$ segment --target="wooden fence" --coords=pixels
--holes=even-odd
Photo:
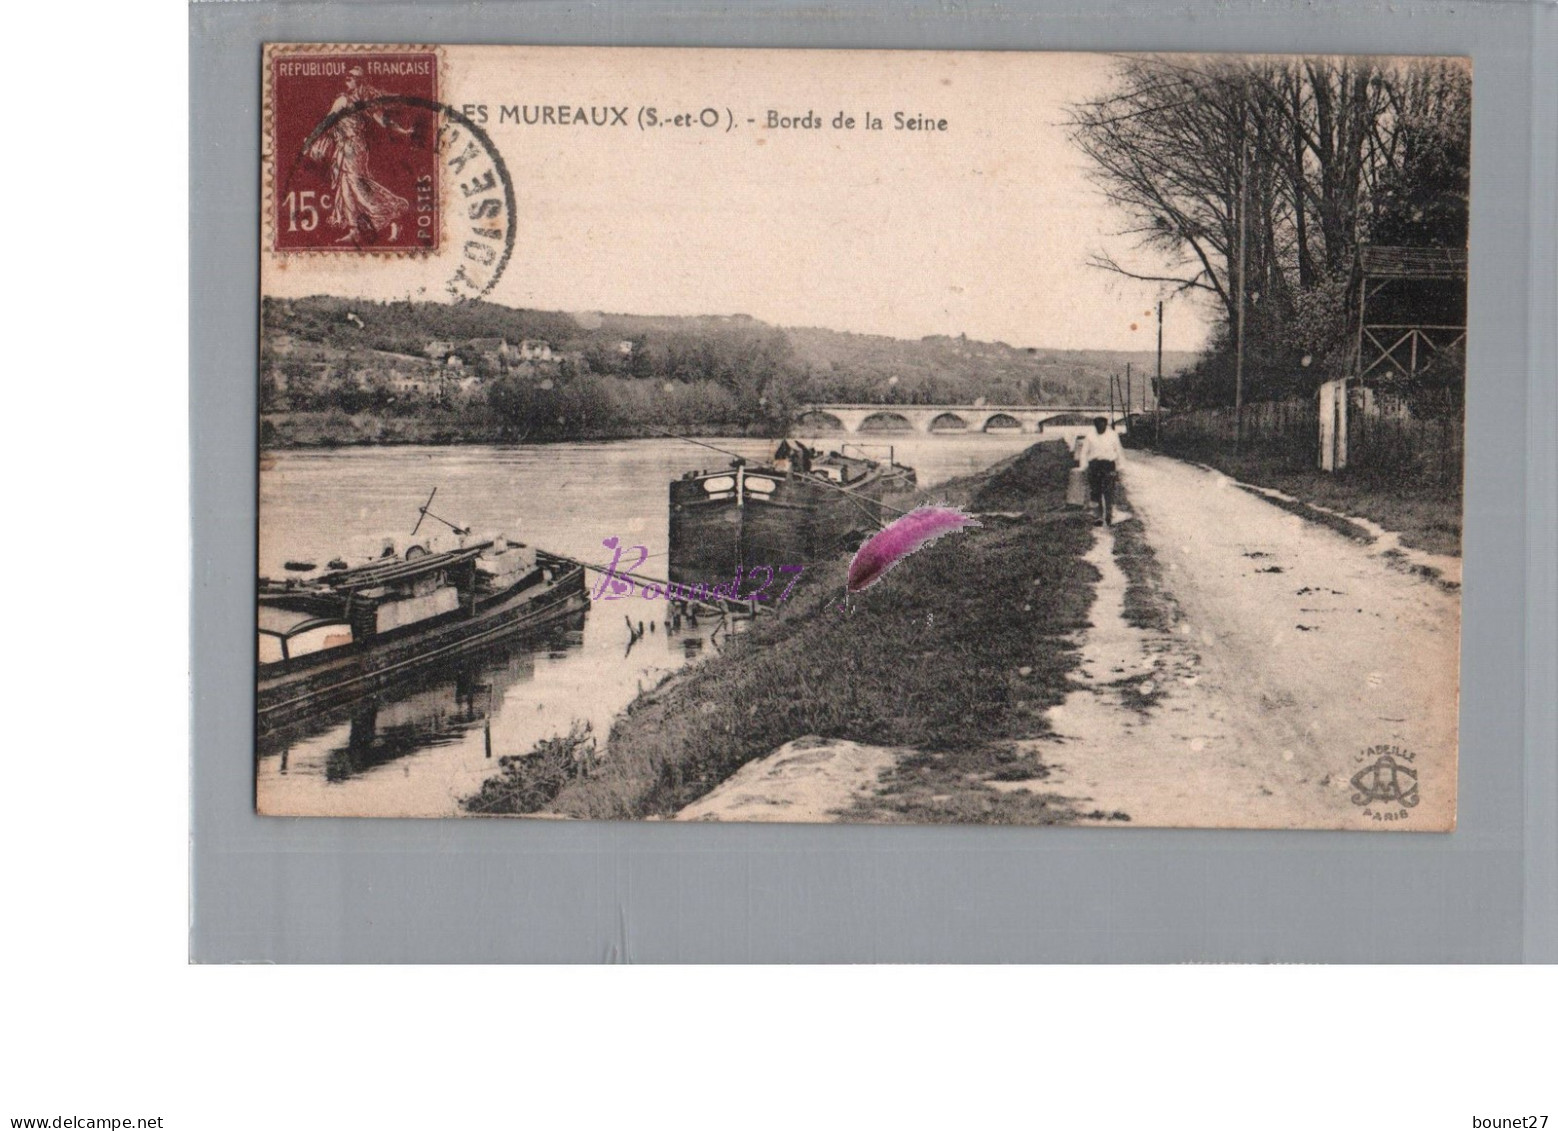
[[[1399,398],[1353,389],[1348,414],[1348,467],[1389,471],[1443,485],[1459,483],[1462,472],[1465,417],[1457,405],[1411,405]],[[1243,451],[1278,457],[1294,469],[1319,467],[1319,410],[1316,398],[1250,403],[1244,407]],[[1233,407],[1218,407],[1164,414],[1161,425],[1162,448],[1189,456],[1234,452],[1238,427]]]

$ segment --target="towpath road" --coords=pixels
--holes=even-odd
[[[1177,616],[1166,629],[1137,629],[1124,621],[1125,578],[1113,554],[1116,533],[1101,529],[1090,557],[1103,575],[1084,639],[1081,686],[1049,715],[1058,735],[1027,744],[1053,771],[1043,788],[1068,797],[1082,812],[1125,813],[1137,825],[1444,830],[1454,826],[1460,596],[1403,567],[1386,539],[1367,545],[1288,513],[1212,470],[1132,451],[1123,473],[1130,504],[1154,553]],[[1381,797],[1359,804],[1353,778],[1386,754],[1391,760],[1363,779]],[[1417,783],[1415,806],[1387,797],[1392,763],[1402,791]]]

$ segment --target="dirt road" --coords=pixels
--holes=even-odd
[[[1177,607],[1177,622],[1167,631],[1136,629],[1122,619],[1126,579],[1113,557],[1114,532],[1101,529],[1090,558],[1103,574],[1083,643],[1082,686],[1049,715],[1059,735],[1029,744],[1053,772],[1046,785],[1086,810],[1122,811],[1145,825],[1442,830],[1454,827],[1459,624],[1459,595],[1407,568],[1388,539],[1367,546],[1281,509],[1216,473],[1174,460],[1132,452],[1123,473],[1130,503],[1162,570],[1163,588]],[[1352,782],[1359,772],[1372,798]]]
[[[1056,733],[1020,743],[1042,777],[987,776],[965,784],[975,790],[1028,791],[1056,797],[1055,812],[1096,814],[1099,821],[1154,826],[1448,830],[1455,824],[1459,592],[1441,579],[1459,576],[1459,562],[1413,558],[1387,533],[1366,544],[1305,519],[1205,468],[1133,451],[1123,473],[1131,509],[1161,573],[1149,590],[1168,615],[1165,627],[1135,628],[1124,616],[1128,580],[1115,555],[1116,531],[1099,528],[1087,559],[1100,571],[1074,691],[1045,715]],[[884,775],[906,752],[807,737],[756,761],[678,815],[685,820],[837,821],[853,801],[885,788]]]

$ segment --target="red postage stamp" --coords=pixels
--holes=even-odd
[[[318,47],[272,48],[267,63],[271,245],[278,252],[337,251],[404,252],[437,250],[440,233],[438,177],[438,54],[425,49],[332,50]]]

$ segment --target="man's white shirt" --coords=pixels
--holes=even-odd
[[[1095,431],[1085,434],[1080,456],[1080,466],[1085,469],[1094,459],[1113,460],[1117,467],[1123,462],[1123,450],[1117,433],[1111,429],[1101,433]]]

